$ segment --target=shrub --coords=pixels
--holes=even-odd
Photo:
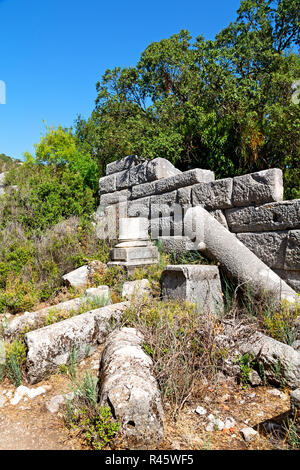
[[[26,163],[19,167],[10,171],[6,178],[7,184],[17,185],[18,189],[9,191],[1,198],[3,199],[1,211],[1,225],[4,226],[13,221],[23,225],[26,231],[43,230],[71,216],[87,216],[92,213],[96,205],[96,201],[93,194],[93,190],[84,184],[84,181],[80,173],[72,172],[70,168],[58,168],[55,170],[52,166],[40,165],[36,165],[32,163]]]
[[[250,382],[250,374],[255,364],[254,356],[250,354],[246,353],[238,358],[236,361],[239,364],[240,368],[240,379],[244,386],[247,386]]]
[[[144,351],[154,359],[154,371],[162,392],[163,398],[172,401],[174,414],[182,407],[187,399],[194,391],[194,385],[204,377],[213,377],[226,352],[218,349],[214,342],[214,337],[219,325],[215,318],[199,314],[193,304],[181,301],[172,301],[164,302],[157,300],[146,299],[132,304],[124,313],[124,324],[139,329],[145,337]]]
[[[285,301],[282,304],[281,308],[277,308],[276,310],[266,310],[266,311],[262,318],[263,326],[267,332],[269,334],[275,339],[291,346],[295,340],[297,335],[295,327],[295,321],[298,316],[299,318],[300,310],[299,305],[295,309],[291,309],[289,303]]]
[[[21,385],[22,377],[22,369],[26,363],[27,353],[27,348],[24,342],[20,340],[16,340],[12,343],[5,343],[5,362],[4,366],[2,370],[2,376],[8,377],[14,384],[17,387]]]
[[[98,395],[97,378],[88,372],[80,382],[74,381],[73,390],[75,399],[66,401],[66,408],[65,421],[68,427],[75,430],[76,434],[80,433],[85,441],[92,449],[99,450],[105,449],[113,446],[113,442],[119,430],[120,425],[113,417],[109,407],[102,407],[97,403]]]
[[[81,220],[77,217],[71,217],[40,233],[26,233],[22,224],[12,222],[0,231],[0,313],[7,311],[16,313],[26,310],[30,310],[41,301],[48,300],[62,288],[62,275],[86,263],[90,260],[95,259],[106,262],[109,255],[109,245],[105,242],[98,240],[94,228],[88,220]]]

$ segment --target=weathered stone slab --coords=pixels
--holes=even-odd
[[[103,299],[103,305],[111,303],[109,290],[109,286],[100,286],[97,288],[90,288],[86,290],[84,296],[66,301],[53,306],[50,306],[40,310],[32,312],[26,312],[20,315],[12,317],[11,321],[8,324],[4,331],[5,338],[11,341],[18,338],[27,331],[37,329],[45,326],[45,322],[48,315],[54,314],[56,315],[60,313],[65,314],[72,311],[72,315],[76,315],[89,300],[98,299]]]
[[[194,169],[188,171],[171,176],[167,178],[163,178],[153,182],[141,184],[132,188],[132,199],[135,199],[143,197],[166,193],[186,186],[190,186],[197,183],[202,182],[209,182],[215,179],[213,171],[208,170]]]
[[[285,260],[284,269],[287,270],[299,270],[300,272],[300,230],[290,230],[288,236],[287,243]]]
[[[202,205],[205,209],[209,210],[220,209],[224,209],[229,208],[233,206],[232,201],[232,192],[233,182],[232,178],[228,178],[224,179],[218,180],[208,183],[200,183],[192,187],[192,206]]]
[[[132,193],[131,198],[134,199],[138,199],[148,197],[156,194],[156,182],[155,181],[151,182],[137,185],[132,187]]]
[[[27,376],[30,383],[35,383],[43,379],[45,376],[54,371],[61,365],[67,363],[70,355],[75,347],[78,360],[80,360],[94,352],[98,344],[102,344],[107,336],[121,318],[123,312],[128,305],[127,301],[94,310],[28,333],[24,336],[28,348],[27,363]]]
[[[160,180],[156,182],[155,189],[157,194],[168,192],[187,186],[190,186],[202,182],[210,182],[215,180],[215,176],[213,172],[209,170],[195,169],[190,170],[171,177]]]
[[[175,168],[173,164],[167,160],[163,158],[157,158],[147,163],[147,180],[149,181],[153,181],[158,180],[163,178],[167,178],[176,175],[181,174],[181,171],[176,168]]]
[[[161,158],[156,158],[156,159],[142,163],[128,170],[117,175],[116,180],[116,185],[117,189],[130,188],[133,186],[142,184],[158,180],[158,179],[165,178],[176,175],[182,173],[177,169],[168,160]]]
[[[100,195],[113,192],[116,191],[116,176],[115,174],[111,174],[113,175],[105,176],[99,179],[99,193]]]
[[[169,253],[184,253],[187,251],[193,250],[197,249],[194,244],[188,237],[182,236],[160,236],[159,239],[161,243],[162,241],[164,252]]]
[[[145,296],[149,296],[151,293],[150,284],[148,279],[141,279],[143,280],[129,281],[124,283],[123,286],[122,293],[122,297],[126,299],[126,300],[130,300],[133,298],[137,299],[138,298],[142,298]]]
[[[100,267],[102,268],[100,269],[105,269],[105,264],[97,260],[93,260],[87,265],[81,266],[81,267],[66,274],[62,277],[66,284],[73,287],[79,287],[87,285],[88,281],[88,277],[94,270],[99,268]]]
[[[241,233],[237,235],[237,238],[259,258],[270,268],[283,269],[285,261],[286,245],[287,245],[288,233],[287,231],[281,231],[277,232],[272,232],[250,233]]]
[[[141,198],[137,200],[132,201],[128,201],[128,217],[146,217],[148,218],[150,214],[150,197],[144,197],[146,198]]]
[[[236,233],[243,232],[255,232],[279,230],[293,229],[300,228],[300,199],[288,201],[278,202],[267,204],[257,207],[232,208],[226,211],[226,216],[229,227],[231,231]]]
[[[131,192],[127,189],[125,189],[121,191],[116,191],[112,193],[104,194],[103,193],[100,197],[100,206],[106,207],[107,206],[125,202],[130,198]]]
[[[283,199],[283,184],[282,171],[275,168],[241,176],[233,177],[233,190],[232,197],[234,206],[247,206],[253,204],[257,205],[269,202],[282,201]]]
[[[195,169],[184,172],[176,174],[167,178],[163,178],[153,182],[141,184],[132,188],[132,199],[135,199],[143,197],[166,193],[186,186],[190,186],[196,184],[200,182],[207,182],[214,181],[215,177],[213,172],[209,170]]]
[[[300,269],[299,271],[295,271],[281,270],[274,269],[274,272],[281,278],[298,293],[300,293]]]
[[[191,207],[192,205],[192,190],[193,186],[189,186],[187,187],[181,188],[177,190],[177,201],[181,206],[186,207]]]
[[[89,272],[88,265],[84,265],[77,269],[64,275],[63,280],[70,286],[75,287],[79,287],[87,285]]]
[[[116,261],[125,261],[123,262],[131,261],[148,258],[157,258],[157,248],[154,246],[149,245],[147,246],[142,247],[120,248],[114,248],[113,253],[113,260]]]
[[[216,314],[222,313],[224,309],[222,293],[218,267],[205,265],[182,265],[172,266],[166,266],[162,274],[162,294],[164,298],[176,298],[196,303],[197,309],[200,313],[208,312]]]
[[[240,340],[238,347],[239,351],[243,354],[252,354],[259,363],[263,365],[263,372],[267,380],[280,386],[283,382],[291,388],[298,388],[300,385],[300,353],[294,350],[292,347],[278,341],[259,332],[252,332],[251,336],[246,340]]]
[[[133,450],[144,449],[156,449],[163,437],[163,428],[164,416],[160,392],[156,380],[152,374],[153,364],[152,360],[143,350],[144,339],[141,333],[132,328],[123,328],[119,331],[115,331],[107,339],[101,358],[99,373],[99,406],[109,406],[120,425],[120,430],[125,447]]]
[[[131,155],[121,159],[108,164],[106,167],[106,175],[109,175],[123,171],[133,167],[147,160],[145,160],[145,159],[136,155]]]

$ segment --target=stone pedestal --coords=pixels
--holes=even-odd
[[[208,313],[219,314],[223,313],[224,307],[219,272],[217,266],[201,265],[167,265],[162,274],[162,294],[165,299],[173,299],[175,298],[189,301],[195,303],[199,313]]]
[[[120,231],[119,238],[119,242],[111,252],[111,260],[108,264],[108,266],[115,266],[117,265],[126,267],[128,271],[130,271],[140,266],[158,263],[159,259],[159,255],[157,247],[150,242],[148,232],[148,219],[144,218],[120,218],[119,231]]]

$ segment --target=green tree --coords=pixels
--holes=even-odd
[[[67,169],[72,173],[81,175],[83,185],[90,187],[96,194],[98,189],[99,169],[97,164],[88,152],[80,151],[77,147],[77,140],[70,129],[65,129],[60,126],[57,129],[46,127],[47,131],[46,135],[42,137],[39,143],[35,145],[35,151],[36,155],[34,158],[30,153],[25,153],[25,156],[29,162],[33,162],[39,165],[42,164],[46,164],[56,169]]]
[[[300,55],[294,50],[299,44],[299,0],[243,0],[237,14],[237,19],[217,35],[214,41],[204,39],[201,35],[193,42],[189,33],[185,30],[159,42],[151,43],[146,49],[135,67],[108,69],[96,86],[97,90],[96,107],[87,122],[79,117],[76,124],[77,147],[97,158],[102,175],[107,163],[130,154],[138,154],[150,159],[160,156],[168,159],[184,170],[195,166],[215,170],[217,178],[273,167],[280,167],[284,172],[287,197],[299,197],[299,165],[300,143],[299,106],[291,101],[292,85],[300,76]]]

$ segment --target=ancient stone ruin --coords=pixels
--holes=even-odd
[[[120,218],[129,218],[142,217],[148,219],[148,230],[152,240],[162,240],[166,249],[182,251],[202,248],[194,244],[195,234],[190,234],[184,219],[190,208],[200,207],[207,211],[229,232],[255,255],[296,292],[300,292],[300,200],[283,201],[283,188],[282,171],[278,169],[270,169],[246,175],[216,180],[213,172],[209,170],[195,169],[184,172],[179,171],[167,160],[160,158],[145,162],[138,156],[130,156],[107,165],[107,175],[99,180],[100,206],[97,212],[97,230],[100,238],[118,239],[119,223]],[[208,236],[209,242],[213,243],[214,236]],[[272,275],[271,282],[276,282],[276,277]],[[224,233],[218,237],[224,237]]]
[[[161,158],[146,162],[138,156],[130,156],[107,165],[106,176],[99,180],[100,204],[95,217],[95,225],[99,239],[110,239],[113,243],[109,266],[123,266],[129,275],[137,267],[159,263],[159,251],[153,241],[160,241],[168,252],[199,251],[209,259],[215,261],[215,265],[193,265],[185,264],[165,266],[161,278],[161,295],[164,300],[177,299],[194,303],[196,314],[222,321],[224,305],[220,274],[220,269],[236,281],[237,285],[247,285],[259,297],[266,293],[278,304],[285,299],[292,310],[298,304],[300,288],[300,200],[283,201],[282,170],[273,169],[236,177],[216,180],[213,171],[198,169],[181,172],[168,161]],[[4,337],[9,343],[23,336],[27,348],[26,365],[27,383],[36,384],[68,362],[75,347],[79,362],[95,352],[100,345],[104,346],[100,361],[98,398],[99,404],[110,407],[113,417],[118,420],[126,449],[152,449],[158,447],[164,435],[164,412],[158,383],[153,374],[153,361],[143,348],[144,337],[136,328],[124,328],[124,315],[129,306],[152,296],[149,279],[122,282],[122,301],[112,302],[108,285],[88,288],[89,276],[98,268],[107,269],[106,265],[95,260],[63,276],[66,285],[86,288],[83,296],[57,304],[55,311],[68,317],[49,324],[45,321],[53,312],[52,306],[33,312],[26,312],[10,319],[4,330]],[[290,413],[299,429],[300,345],[300,321],[296,327],[297,339],[291,346],[283,343],[232,320],[223,323],[214,340],[220,349],[229,351],[228,359],[224,360],[222,373],[235,376],[237,356],[252,355],[263,369],[266,381],[278,385],[278,370],[286,385],[292,389]],[[60,395],[53,398],[48,408],[51,413],[56,412],[64,402],[64,397]],[[247,443],[258,433],[248,426],[241,431]],[[262,379],[256,370],[251,370],[251,384],[259,385]],[[94,299],[100,304],[82,313],[80,309]]]

